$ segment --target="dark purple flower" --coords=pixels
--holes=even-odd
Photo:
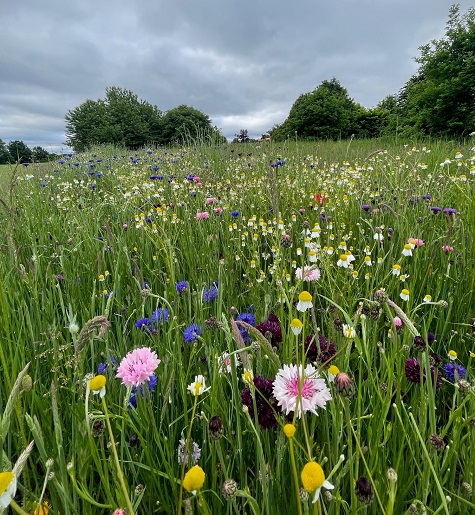
[[[361,207],[361,209],[365,211],[366,212],[367,212],[371,209],[371,205],[366,204],[362,204]]]
[[[268,319],[257,326],[257,328],[263,335],[267,337],[270,335],[270,341],[272,346],[278,346],[278,343],[282,342],[282,331],[280,323],[278,317],[272,313],[268,315]]]
[[[442,208],[437,206],[431,206],[431,211],[435,214],[442,211]]]
[[[319,364],[328,364],[336,353],[336,349],[334,343],[328,340],[325,336],[321,335],[317,337],[313,334],[307,336],[304,342],[304,347],[307,358],[311,362],[316,362]]]
[[[421,366],[419,360],[415,358],[407,358],[405,366],[405,374],[407,379],[411,382],[415,384],[421,384]],[[430,365],[430,372],[432,379],[433,383],[435,382],[436,390],[440,387],[442,378],[439,370],[432,365]],[[422,382],[426,381],[426,374],[424,369],[422,376]]]
[[[255,390],[254,394],[257,411],[257,416],[258,422],[262,430],[272,428],[278,425],[274,412],[279,413],[281,412],[281,408],[277,405],[277,402],[273,395],[273,380],[260,376],[256,376],[253,380]],[[247,407],[251,418],[255,417],[253,396],[250,387],[246,387],[241,394],[242,404]]]
[[[460,379],[464,379],[466,377],[467,371],[464,367],[458,364],[449,362],[443,367],[446,377],[450,380],[454,382]]]
[[[424,194],[420,197],[424,200],[431,200],[432,198],[433,197],[429,194]]]

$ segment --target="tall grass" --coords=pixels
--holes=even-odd
[[[346,142],[210,145],[203,141],[188,147],[133,152],[104,147],[87,154],[73,154],[47,167],[11,170],[2,187],[0,238],[0,405],[3,448],[2,470],[8,470],[33,439],[34,447],[22,472],[12,510],[64,514],[112,513],[118,507],[139,513],[334,513],[469,513],[474,510],[473,477],[475,470],[475,402],[473,381],[474,335],[474,186],[475,154],[470,142],[353,141]],[[325,407],[298,417],[283,414],[272,396],[272,383],[284,365],[313,363],[332,394]],[[118,364],[131,350],[146,347],[152,349],[161,361],[156,370],[157,384],[134,393],[116,378]],[[300,475],[307,462],[318,462],[334,489],[324,489],[314,504],[314,488],[306,492]],[[207,476],[194,496],[182,479],[195,460]],[[245,324],[266,321],[271,313],[278,318],[283,340]],[[319,267],[320,279],[310,282],[297,279],[296,269],[305,265]],[[104,398],[92,393],[90,379],[101,371],[107,379]],[[300,292],[311,293],[313,308],[302,313],[296,309]],[[356,258],[347,269],[337,264],[345,250]],[[303,323],[302,333],[294,336],[291,321],[297,318]],[[200,393],[192,388],[201,375],[208,390]],[[28,363],[27,379],[19,390],[17,378]],[[402,251],[410,238],[418,240],[407,257]],[[332,382],[330,365],[347,374]],[[295,436],[287,439],[282,427],[295,424]],[[181,439],[187,452],[184,463],[178,460]],[[168,312],[155,322],[151,321],[158,308]],[[184,280],[189,286],[179,293],[176,285]],[[221,366],[224,353],[228,353],[228,368]],[[333,343],[320,348],[319,337]],[[408,301],[401,298],[403,288],[409,291]]]

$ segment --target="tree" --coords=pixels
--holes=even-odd
[[[471,8],[462,16],[459,5],[453,5],[450,9],[444,37],[420,47],[421,55],[416,60],[420,65],[418,72],[405,85],[399,95],[398,101],[402,109],[405,125],[420,133],[441,136],[460,136],[473,130],[475,126],[475,51],[475,9]]]
[[[330,81],[325,80],[312,92],[306,93],[298,97],[291,109],[288,117],[282,124],[271,131],[273,138],[280,140],[296,135],[301,138],[337,139],[349,137],[356,130],[355,122],[359,107],[348,95],[348,91],[334,78]]]
[[[235,138],[233,141],[241,143],[245,143],[250,141],[250,139],[248,136],[248,130],[242,129],[241,129],[239,133],[240,134],[235,134]]]
[[[7,147],[10,155],[10,160],[15,163],[18,162],[31,162],[32,158],[32,152],[26,144],[22,141],[14,140],[16,141],[10,141]]]
[[[106,91],[106,98],[95,101],[88,99],[79,106],[71,110],[65,115],[67,140],[66,144],[76,150],[83,151],[92,145],[108,143],[136,148],[158,140],[161,113],[157,107],[145,101],[139,100],[136,94],[129,90],[116,87],[108,87]]]
[[[34,146],[32,150],[32,157],[34,162],[47,162],[50,158],[51,157],[49,153],[44,149],[40,146]]]
[[[0,164],[6,164],[10,163],[10,155],[7,148],[6,144],[0,138]]]
[[[207,115],[192,107],[185,105],[181,105],[165,113],[160,122],[159,144],[174,144],[193,141],[200,139],[207,139],[211,138],[220,142],[225,141],[225,139],[216,128],[211,125],[211,120]]]

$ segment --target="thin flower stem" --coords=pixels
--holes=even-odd
[[[300,515],[302,514],[302,510],[300,498],[299,487],[299,483],[296,465],[295,458],[293,443],[293,436],[289,440],[289,447],[291,460],[292,470],[294,477],[295,490],[298,509],[298,514]]]
[[[181,513],[183,493],[183,482],[186,464],[188,456],[188,447],[191,436],[191,430],[195,415],[198,399],[198,395],[195,395],[194,403],[191,417],[190,422],[188,427],[187,436],[185,441],[184,452],[181,470],[180,477],[180,483],[179,496],[177,508],[177,514],[180,515]]]
[[[22,515],[30,515],[22,509],[13,499],[10,503],[10,506],[14,512],[18,513]]]
[[[108,410],[106,404],[105,397],[102,397],[102,405],[103,407],[111,445],[118,477],[125,500],[127,507],[127,511],[132,515],[135,513],[129,496],[128,491],[123,474],[118,456],[114,438],[109,418]]]

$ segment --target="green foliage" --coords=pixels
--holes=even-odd
[[[329,139],[334,140],[347,138],[353,134],[356,128],[355,124],[359,107],[348,95],[348,91],[334,78],[330,81],[325,80],[312,92],[303,94],[296,100],[291,109],[288,118],[279,126],[271,131],[272,137],[277,140],[283,140],[295,136],[306,139]]]
[[[39,146],[35,146],[32,150],[32,158],[34,162],[46,162],[51,159],[52,156],[44,149],[43,148]]]
[[[475,111],[473,107],[475,103],[475,9],[471,8],[465,14],[461,14],[459,4],[451,7],[444,37],[420,47],[421,55],[416,60],[420,65],[418,72],[405,85],[399,96],[399,102],[403,110],[406,132],[413,132],[425,135],[450,136],[461,136],[472,132],[475,125]]]
[[[10,141],[7,147],[10,157],[11,162],[31,162],[33,154],[30,148],[22,141],[14,140],[16,141]]]
[[[8,164],[10,161],[10,154],[8,150],[7,146],[4,141],[0,139],[0,164]]]
[[[212,138],[220,135],[216,128],[212,128],[210,117],[195,108],[185,105],[181,105],[166,112],[162,118],[159,127],[159,131],[158,142],[162,144],[176,144],[191,143],[196,140]]]

